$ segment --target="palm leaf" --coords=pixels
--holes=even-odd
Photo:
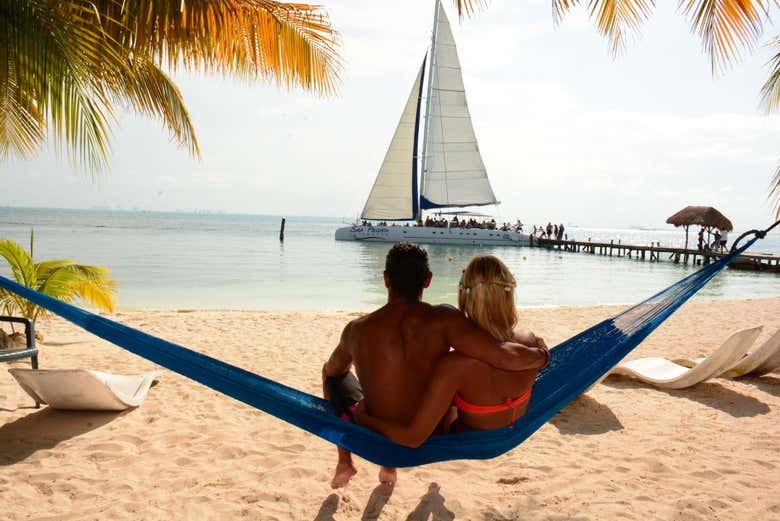
[[[185,106],[179,89],[167,75],[155,64],[147,58],[133,58],[128,55],[128,61],[131,65],[125,69],[119,71],[111,78],[107,78],[116,97],[129,108],[146,115],[157,117],[167,126],[175,140],[192,154],[196,156],[200,154],[197,140],[190,116]]]
[[[7,239],[0,239],[0,256],[6,259],[8,263],[14,278],[19,283],[28,287],[34,287],[36,279],[35,272],[35,267],[31,257],[23,248],[14,242]]]
[[[47,0],[5,0],[0,18],[0,64],[6,72],[0,75],[0,105],[2,112],[0,119],[3,157],[29,154],[43,138],[48,124],[57,144],[67,143],[69,156],[74,163],[83,163],[95,171],[103,167],[107,158],[108,124],[113,114],[108,94],[102,85],[101,76],[126,67],[121,47],[103,32],[91,2],[80,0],[54,2]]]
[[[116,285],[113,281],[95,280],[81,280],[73,283],[71,288],[75,296],[97,308],[109,312],[113,312],[115,308]]]
[[[460,17],[462,18],[465,16],[471,16],[480,10],[484,8],[487,4],[487,0],[454,0],[458,12]]]
[[[217,72],[245,79],[274,79],[287,87],[298,86],[326,94],[334,92],[338,84],[339,61],[337,51],[338,37],[322,7],[263,0],[41,0],[4,0],[0,13],[0,158],[29,156],[50,133],[59,149],[65,144],[71,164],[85,167],[93,174],[103,171],[107,164],[116,103],[161,120],[181,146],[194,155],[200,155],[194,129],[179,91],[159,66]]]
[[[775,212],[775,219],[780,219],[780,165],[776,170],[773,178],[770,184],[770,189],[769,200],[771,206]]]
[[[603,35],[607,36],[612,54],[616,55],[624,49],[629,32],[637,32],[642,24],[650,15],[655,5],[654,0],[588,0],[587,7],[590,18],[594,20],[598,31]],[[559,23],[568,11],[581,4],[580,0],[552,0],[554,20]]]
[[[36,279],[34,289],[47,294],[45,285],[55,270],[67,266],[75,264],[75,261],[69,260],[50,260],[41,262],[35,264]]]
[[[721,71],[739,59],[744,48],[750,50],[762,34],[764,20],[768,19],[768,9],[771,4],[780,5],[779,0],[680,0],[680,6],[685,14],[690,18],[693,30],[702,40],[705,50],[710,57],[713,72]]]
[[[289,4],[268,0],[143,0],[120,3],[114,0],[94,0],[95,7],[101,14],[105,31],[137,56],[145,57],[175,70],[180,67],[220,73],[250,80],[275,78],[281,85],[297,86],[327,94],[334,92],[338,81],[339,64],[337,52],[338,34],[331,26],[327,14],[321,7],[302,4]]]
[[[70,302],[78,298],[102,310],[113,311],[117,283],[110,278],[110,272],[107,268],[73,264],[62,264],[58,266],[52,264],[47,271],[47,276],[39,286],[38,291],[65,302]],[[37,309],[34,317],[43,316],[43,309]]]
[[[769,62],[771,70],[770,75],[764,84],[761,90],[762,103],[768,111],[774,111],[780,108],[780,51],[778,51]],[[780,37],[776,37],[768,44],[773,47],[780,47]]]

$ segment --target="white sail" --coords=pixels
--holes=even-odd
[[[423,62],[399,122],[360,218],[372,220],[415,220],[418,206],[417,191],[415,145],[420,97],[420,90],[424,66]]]
[[[441,5],[438,1],[431,56],[432,62],[429,80],[422,173],[422,191],[421,208],[497,204],[496,199],[490,184],[477,142],[468,108],[457,50],[448,19]]]

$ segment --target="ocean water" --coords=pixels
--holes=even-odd
[[[278,240],[280,216],[268,216],[0,208],[0,236],[28,246],[30,228],[35,228],[35,260],[62,258],[109,267],[119,284],[119,309],[158,308],[209,308],[299,310],[365,310],[381,305],[387,298],[381,274],[389,244],[336,242],[333,231],[346,223],[341,219],[288,216],[284,244]],[[636,303],[692,272],[696,268],[665,262],[652,263],[624,258],[551,251],[524,247],[481,248],[438,245],[427,245],[434,280],[424,296],[428,302],[455,304],[459,274],[470,258],[477,253],[491,253],[503,259],[518,279],[517,302],[520,307]],[[780,295],[780,275],[725,270],[702,290],[696,298],[705,299],[761,298]],[[637,244],[683,245],[685,235],[676,229],[588,229],[572,227],[566,230],[570,238],[600,240]],[[780,254],[780,229],[753,247],[752,251]],[[0,275],[10,273],[4,261],[0,261]]]

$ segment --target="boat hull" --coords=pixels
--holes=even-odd
[[[529,235],[518,232],[482,229],[421,227],[391,226],[350,226],[336,229],[335,239],[341,241],[384,242],[390,243],[411,242],[429,244],[474,245],[484,246],[491,245],[518,246],[525,246],[529,244]]]

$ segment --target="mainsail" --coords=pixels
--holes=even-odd
[[[439,0],[437,2],[430,57],[430,72],[428,76],[425,129],[422,133],[423,146],[421,180],[422,191],[418,196],[417,173],[419,124],[426,60],[424,59],[399,122],[360,218],[371,220],[408,220],[419,219],[421,209],[497,204],[479,149],[469,113],[457,51],[449,22]]]
[[[448,19],[439,1],[437,1],[428,84],[428,90],[422,166],[422,187],[421,208],[425,209],[447,207],[497,204],[479,149],[469,113],[457,50]]]
[[[420,102],[425,62],[423,58],[423,62],[404,109],[396,130],[376,178],[375,182],[361,215],[362,219],[377,220],[410,220],[417,219],[419,210],[418,203],[417,172],[417,138],[420,113]]]

